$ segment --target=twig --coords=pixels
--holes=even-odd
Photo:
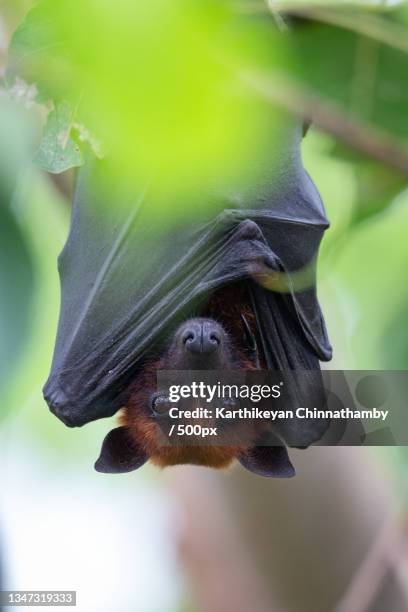
[[[407,543],[404,538],[401,538],[400,546],[394,550],[390,550],[390,563],[394,572],[402,593],[405,599],[407,610],[408,608],[408,572]]]
[[[368,610],[380,588],[387,573],[391,568],[391,563],[396,551],[401,550],[401,542],[405,536],[405,521],[399,514],[397,517],[393,513],[385,522],[378,536],[358,570],[353,577],[348,589],[336,609],[336,612],[365,612]]]
[[[383,6],[362,11],[329,7],[321,6],[310,4],[305,7],[305,3],[275,2],[275,10],[279,11],[285,14],[291,14],[309,19],[314,21],[318,21],[345,29],[357,33],[404,52],[408,52],[408,44],[406,28],[399,24],[385,19],[381,16],[388,9]]]
[[[408,147],[402,142],[376,127],[351,117],[330,101],[323,99],[289,77],[276,71],[268,75],[259,73],[254,70],[240,71],[240,78],[266,99],[275,104],[288,110],[293,113],[310,120],[319,127],[355,149],[403,172],[408,174]]]
[[[258,612],[276,612],[283,609],[272,598],[258,571],[231,513],[217,478],[206,469],[189,466],[176,469],[169,475],[172,491],[176,496],[184,517],[180,537],[180,549],[182,561],[189,575],[195,598],[200,609],[206,612],[247,612],[251,610]]]

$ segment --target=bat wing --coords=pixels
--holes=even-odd
[[[253,279],[253,300],[269,368],[319,368],[319,359],[329,359],[331,350],[316,295],[314,268],[321,237],[328,224],[318,192],[303,168],[300,156],[301,125],[294,125],[286,144],[272,170],[239,197],[222,194],[217,211],[212,208],[205,214],[194,215],[187,204],[185,219],[178,215],[162,224],[153,211],[149,187],[144,186],[132,197],[110,187],[103,190],[104,162],[90,161],[79,173],[74,200],[69,238],[59,259],[61,286],[61,310],[51,373],[44,389],[44,395],[52,411],[68,426],[79,426],[96,419],[113,415],[125,402],[130,383],[136,378],[144,359],[152,347],[161,342],[174,324],[214,289],[239,279]],[[282,292],[268,286],[268,277],[286,278],[287,288]],[[294,279],[301,270],[307,270],[310,277],[307,287],[298,288]]]

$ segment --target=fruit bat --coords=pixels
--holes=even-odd
[[[254,181],[240,190],[233,185],[221,191],[216,188],[197,194],[197,200],[216,202],[216,206],[200,207],[195,215],[195,203],[185,199],[184,214],[167,215],[164,222],[153,210],[148,186],[130,194],[105,182],[104,162],[90,159],[78,173],[69,236],[58,262],[61,284],[61,311],[51,372],[43,392],[51,411],[70,428],[112,415],[125,406],[122,425],[106,436],[96,468],[105,472],[131,471],[151,458],[156,464],[195,463],[223,468],[237,458],[243,466],[260,475],[287,476],[294,474],[285,445],[306,447],[320,438],[327,424],[298,422],[280,430],[277,446],[254,440],[251,445],[213,449],[212,459],[201,449],[176,449],[160,452],[155,441],[157,402],[152,401],[152,378],[156,369],[185,367],[193,369],[232,368],[308,371],[315,385],[314,374],[320,373],[319,361],[331,359],[331,348],[316,293],[315,266],[321,240],[328,223],[319,193],[301,162],[302,124],[295,119],[289,120],[273,163],[265,166]],[[294,401],[304,401],[304,389],[293,389]]]

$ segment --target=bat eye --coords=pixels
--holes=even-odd
[[[155,416],[163,416],[168,413],[170,408],[170,404],[169,400],[166,396],[160,395],[156,395],[152,397],[151,403],[151,407],[152,411]]]

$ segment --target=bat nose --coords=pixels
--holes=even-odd
[[[220,328],[215,322],[208,320],[201,320],[197,321],[192,321],[187,324],[182,336],[182,340],[186,350],[192,353],[210,354],[216,351],[220,347],[222,337]]]

